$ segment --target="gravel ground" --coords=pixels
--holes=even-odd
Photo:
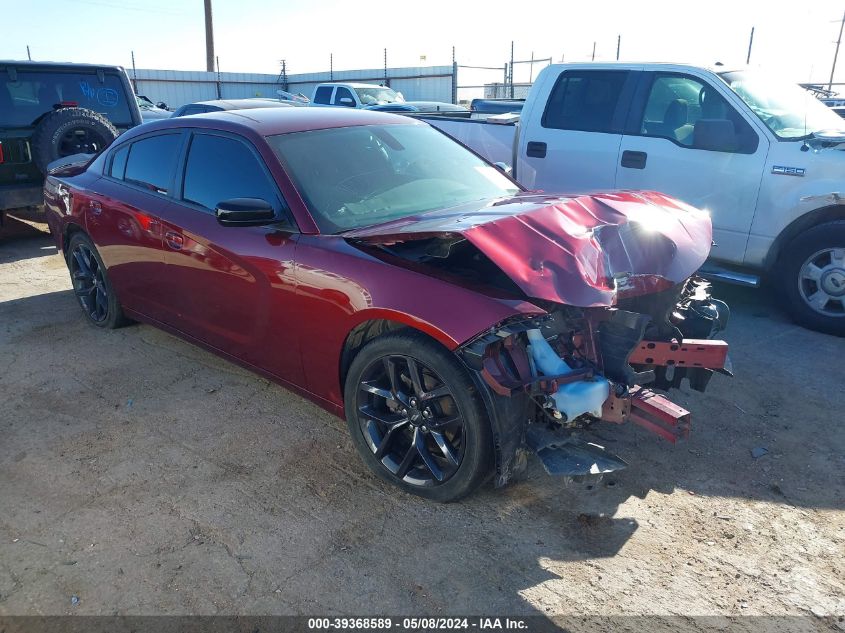
[[[693,412],[693,435],[675,448],[635,427],[599,426],[600,438],[632,466],[599,484],[568,484],[546,476],[535,460],[515,483],[499,491],[488,487],[464,502],[440,507],[403,494],[372,477],[355,454],[343,422],[281,388],[163,332],[141,324],[105,333],[87,325],[72,295],[66,269],[48,236],[11,218],[0,244],[0,614],[456,614],[497,612],[511,614],[844,615],[845,606],[845,431],[843,425],[845,340],[801,329],[788,321],[764,292],[717,287],[734,311],[728,334],[736,378],[715,376],[707,395],[683,390],[675,399]],[[751,457],[754,448],[766,448],[764,457]]]

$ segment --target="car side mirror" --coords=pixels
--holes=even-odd
[[[264,200],[255,198],[235,198],[219,202],[215,210],[215,215],[219,224],[232,227],[241,226],[257,226],[270,224],[277,221],[275,211],[271,204]]]
[[[504,173],[509,176],[512,175],[512,167],[504,162],[494,162],[494,166]]]
[[[158,102],[155,106],[161,109],[167,110],[168,108],[167,104],[163,102]]]
[[[349,97],[342,97],[337,101],[341,104],[348,107],[354,107],[355,103],[353,99]]]
[[[693,147],[697,149],[725,152],[736,152],[739,148],[739,141],[733,121],[726,119],[700,119],[694,123],[693,140]]]

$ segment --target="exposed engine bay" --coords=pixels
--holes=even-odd
[[[730,312],[726,304],[711,297],[709,283],[694,274],[708,257],[712,236],[709,216],[681,202],[655,192],[622,192],[565,198],[528,194],[473,210],[453,209],[344,234],[346,239],[379,259],[494,295],[524,300],[546,312],[539,316],[515,316],[461,345],[457,352],[488,396],[497,453],[497,484],[504,484],[513,473],[521,448],[536,452],[548,473],[575,476],[612,472],[625,467],[624,461],[582,438],[579,431],[599,421],[621,424],[632,422],[672,442],[689,435],[690,413],[661,394],[687,381],[691,388],[703,392],[715,372],[731,375],[726,342],[713,340],[726,327]]]

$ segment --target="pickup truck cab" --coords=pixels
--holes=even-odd
[[[404,103],[405,100],[401,93],[395,91],[388,87],[365,83],[345,83],[332,82],[316,85],[311,101],[313,105],[350,107],[351,108],[364,108],[368,106],[396,103]]]
[[[506,161],[514,165],[514,176],[529,189],[568,193],[605,189],[658,190],[710,212],[714,238],[711,260],[701,272],[733,282],[754,285],[765,275],[782,291],[792,318],[808,327],[845,335],[845,150],[845,122],[804,89],[754,71],[707,69],[689,65],[646,63],[585,63],[551,65],[542,71],[530,91],[517,123],[507,119],[482,121],[427,119],[493,162]]]

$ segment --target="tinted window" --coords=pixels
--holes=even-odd
[[[166,194],[170,186],[177,158],[181,138],[179,134],[168,134],[145,138],[131,145],[125,171],[125,180],[159,193]]]
[[[338,87],[336,90],[333,104],[339,105],[343,105],[349,107],[354,107],[355,101],[353,96],[350,90],[344,87]],[[344,98],[350,99],[353,103],[342,103],[340,100]]]
[[[570,130],[577,130],[597,132],[621,132],[614,124],[614,116],[628,72],[624,71],[567,71],[561,75],[550,96],[542,122],[543,127]]]
[[[133,125],[127,94],[119,76],[114,73],[105,73],[103,82],[93,73],[45,71],[18,71],[14,82],[4,68],[0,73],[0,118],[5,126],[29,126],[44,113],[52,111],[54,105],[63,102],[72,102],[105,115],[114,125],[129,126]],[[134,94],[128,96],[134,105]]]
[[[129,150],[129,145],[125,145],[114,152],[112,156],[112,161],[109,173],[113,178],[123,179]]]
[[[330,102],[333,87],[329,86],[322,86],[317,89],[314,98],[315,103],[325,104],[329,104]]]
[[[653,80],[640,125],[640,135],[666,138],[686,147],[734,152],[751,153],[756,150],[758,139],[757,134],[728,101],[712,87],[697,79],[686,75],[660,74]]]
[[[230,138],[197,133],[192,140],[188,156],[184,181],[183,199],[200,205],[210,210],[215,209],[218,203],[228,199],[245,197],[262,199],[276,207],[280,206],[275,189],[258,158],[244,142]]]

